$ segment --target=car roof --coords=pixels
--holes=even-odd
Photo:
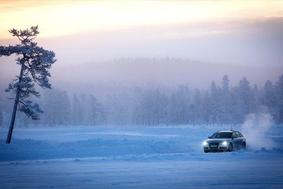
[[[223,130],[221,131],[217,131],[217,133],[228,132],[232,133],[236,132],[241,133],[241,132],[233,130],[225,130],[227,131]]]
[[[226,130],[222,131],[217,131],[217,133],[228,132],[230,132],[231,133],[236,131],[229,130],[225,131]]]

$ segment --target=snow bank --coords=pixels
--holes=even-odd
[[[202,143],[208,136],[217,131],[230,129],[230,126],[218,125],[201,126],[163,127],[153,127],[149,128],[133,127],[124,128],[114,127],[86,127],[70,128],[66,127],[56,128],[16,128],[12,144],[6,145],[3,137],[0,141],[0,161],[40,160],[53,159],[64,159],[68,158],[75,159],[81,159],[86,158],[111,160],[116,159],[123,160],[172,159],[186,159],[209,160],[212,158],[222,159],[229,158],[245,157],[249,153],[256,153],[258,151],[212,154],[204,154],[202,148]],[[244,124],[242,128],[247,139],[247,144],[254,149],[260,149],[264,146],[266,150],[271,149],[266,144],[270,144],[268,139],[279,144],[283,144],[282,127],[271,127],[266,123],[263,125],[259,125],[256,120],[262,124],[262,119],[251,116],[251,118]],[[281,153],[282,149],[272,149],[273,153]],[[261,132],[254,132],[255,127],[262,127]],[[7,132],[2,130],[0,136],[5,136]]]

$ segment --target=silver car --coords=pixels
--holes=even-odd
[[[220,152],[231,151],[241,149],[245,149],[246,147],[246,140],[244,136],[238,131],[230,130],[232,131],[220,131],[215,133],[206,140],[203,143],[203,149],[205,153],[210,152]]]

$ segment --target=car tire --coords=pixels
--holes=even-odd
[[[234,144],[230,143],[228,149],[229,152],[232,152],[233,150],[233,145]]]
[[[246,144],[247,143],[243,142],[242,147],[242,149],[246,150]]]

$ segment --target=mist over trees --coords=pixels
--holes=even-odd
[[[261,88],[251,84],[247,78],[243,78],[234,86],[231,87],[229,77],[225,75],[220,83],[216,83],[212,81],[210,87],[205,89],[196,89],[186,85],[179,85],[174,88],[158,87],[137,87],[114,89],[107,94],[102,95],[100,94],[69,93],[61,89],[56,89],[42,93],[42,98],[37,102],[41,105],[44,112],[40,120],[34,121],[26,119],[24,115],[19,114],[18,121],[23,126],[27,126],[30,124],[47,125],[51,126],[66,125],[75,126],[86,125],[90,126],[103,125],[171,125],[194,124],[237,124],[243,122],[247,114],[252,113],[260,113],[264,112],[269,113],[273,116],[274,122],[279,123],[283,123],[283,75],[274,83],[268,80]],[[9,118],[9,100],[5,97],[0,96],[0,124],[7,127]]]

